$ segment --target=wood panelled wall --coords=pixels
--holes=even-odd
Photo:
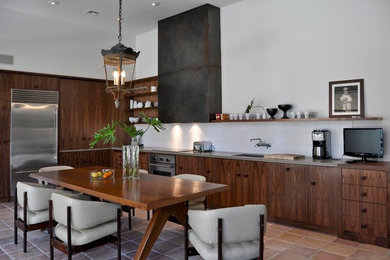
[[[94,132],[106,125],[113,119],[126,119],[128,116],[126,102],[117,110],[114,105],[112,95],[105,93],[105,83],[103,80],[31,73],[0,70],[0,105],[1,109],[0,114],[0,165],[1,169],[0,174],[0,199],[9,199],[10,169],[10,114],[11,92],[11,88],[41,90],[48,90],[59,91],[60,98],[59,105],[59,145],[58,150],[81,149],[86,149]],[[69,163],[70,156],[75,155],[75,158],[83,158],[80,165],[74,165],[77,166],[85,165],[83,161],[104,164],[109,156],[101,152],[92,152],[91,159],[84,158],[87,154],[71,153],[67,154],[63,153],[59,153],[59,163],[64,164]]]

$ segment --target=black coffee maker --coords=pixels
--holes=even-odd
[[[315,159],[330,159],[331,157],[330,150],[331,152],[331,138],[330,131],[326,130],[312,130],[313,150],[312,154],[313,153],[312,157]]]

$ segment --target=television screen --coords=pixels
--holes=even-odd
[[[383,128],[344,128],[344,155],[360,157],[367,158],[376,158],[383,157]]]

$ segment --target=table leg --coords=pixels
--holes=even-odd
[[[148,226],[144,236],[141,242],[135,255],[134,259],[139,260],[146,259],[154,244],[162,230],[165,224],[170,216],[174,216],[178,219],[180,223],[185,224],[187,213],[187,208],[184,203],[177,204],[161,208],[157,208],[151,219]]]

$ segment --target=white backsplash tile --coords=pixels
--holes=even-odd
[[[312,156],[312,146],[311,133],[313,129],[327,129],[331,131],[331,153],[333,158],[340,158],[343,153],[343,128],[356,126],[365,127],[378,127],[378,123],[341,121],[328,121],[324,122],[265,122],[247,123],[243,122],[231,123],[212,123],[190,124],[165,124],[166,130],[162,132],[158,133],[150,129],[145,135],[143,139],[145,146],[168,148],[192,149],[192,142],[200,140],[208,140],[212,141],[214,146],[217,151],[224,151],[254,153],[290,153],[303,154],[307,156]],[[260,138],[267,143],[271,143],[271,147],[267,149],[266,147],[255,147],[255,142],[250,142],[250,138]]]

